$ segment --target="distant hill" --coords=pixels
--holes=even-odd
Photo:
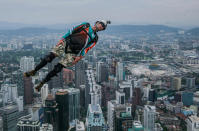
[[[63,31],[64,30],[59,30],[44,28],[38,28],[26,27],[28,28],[24,28],[13,30],[0,30],[0,34],[9,35],[7,36],[14,35],[25,35],[23,36],[30,35],[38,35],[48,33],[59,33]]]
[[[186,33],[190,33],[191,35],[195,35],[199,36],[199,27],[195,28],[194,28],[187,31]]]
[[[77,25],[77,23],[75,24],[63,24],[47,25],[43,26],[39,25],[32,25],[16,23],[0,22],[0,32],[1,34],[14,35],[20,35],[37,34],[58,32],[66,32],[67,27],[68,29],[75,25]],[[130,34],[158,34],[162,32],[165,33],[169,32],[176,33],[180,30],[183,30],[178,28],[161,25],[110,25],[104,33],[113,34],[123,34],[121,35]],[[195,32],[197,32],[198,31],[192,30]]]
[[[156,34],[162,32],[176,32],[177,34],[178,30],[181,30],[178,28],[165,26],[163,25],[114,25],[109,27],[108,27],[106,32],[109,33],[147,33]]]
[[[12,23],[0,21],[0,30],[14,30],[27,27],[36,27],[36,25],[32,25],[19,23]]]

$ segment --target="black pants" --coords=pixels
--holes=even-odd
[[[62,64],[58,63],[59,64],[55,65],[53,70],[48,73],[46,77],[41,81],[45,83],[47,82],[53,77],[57,75],[57,73],[61,72],[61,70],[62,70],[64,66]],[[42,59],[41,60],[39,64],[35,67],[35,71],[37,71],[41,69],[43,67],[48,63],[52,62],[52,60],[56,57],[55,54],[51,53],[50,53],[47,55]]]

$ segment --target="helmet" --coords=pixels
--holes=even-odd
[[[96,23],[94,24],[99,23],[103,26],[104,30],[106,29],[107,25],[107,24],[111,24],[111,21],[107,20],[109,21],[103,20],[99,20],[101,21],[96,21]]]

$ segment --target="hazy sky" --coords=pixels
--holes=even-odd
[[[161,24],[177,26],[199,26],[199,0],[0,0],[0,21],[13,22],[31,24],[58,24],[63,23],[63,24],[80,22],[85,21],[93,22],[99,19],[110,19],[113,24]]]

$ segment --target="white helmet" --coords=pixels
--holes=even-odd
[[[108,21],[104,20],[99,20],[101,21],[96,21],[96,23],[94,24],[99,23],[104,27],[104,31],[106,29],[107,25],[107,24],[111,24],[111,21],[109,19]]]

